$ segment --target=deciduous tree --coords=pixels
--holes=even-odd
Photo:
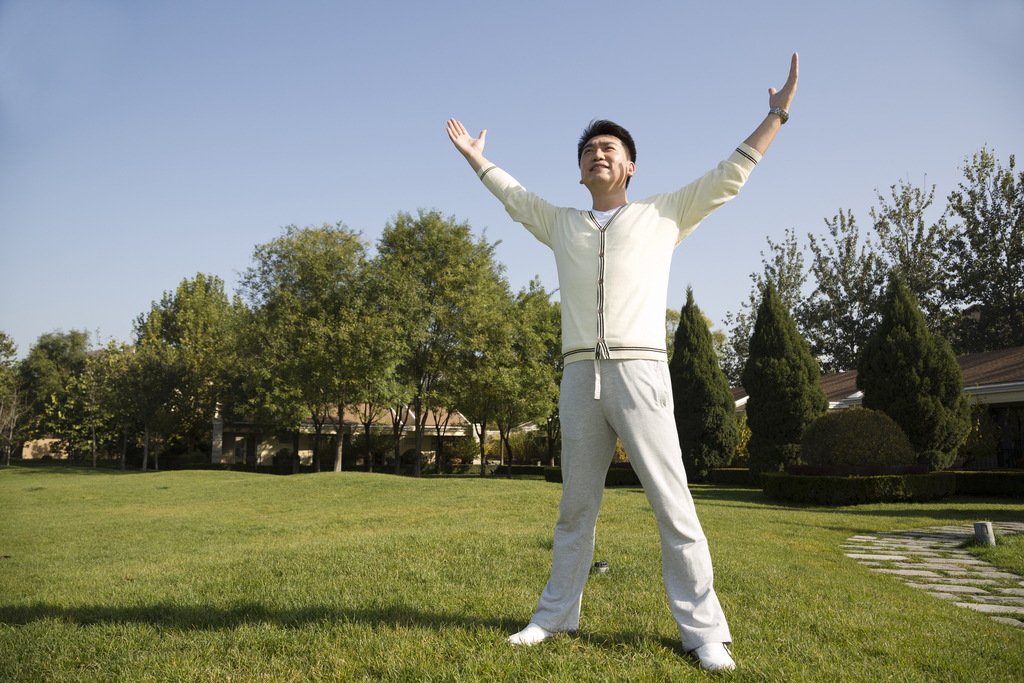
[[[961,354],[1024,346],[1024,170],[1015,174],[1015,158],[1011,155],[1005,168],[986,147],[979,152],[966,162],[963,170],[966,181],[949,196],[949,211],[957,222],[952,227],[945,247],[948,253],[944,298],[955,314],[948,336],[956,352]]]
[[[405,356],[399,366],[400,374],[412,390],[412,417],[415,421],[416,453],[413,476],[419,476],[424,428],[430,411],[444,408],[445,401],[439,390],[444,379],[466,371],[458,366],[466,356],[472,331],[494,306],[496,293],[507,289],[500,264],[494,258],[494,245],[482,238],[474,240],[468,224],[434,211],[419,210],[417,217],[401,211],[386,225],[378,245],[380,267],[405,294],[403,310]]]
[[[794,230],[786,229],[785,238],[781,243],[774,243],[771,238],[766,238],[769,246],[769,255],[761,252],[764,269],[761,273],[750,273],[753,284],[748,301],[743,303],[739,312],[726,314],[725,323],[730,330],[728,352],[723,361],[723,369],[732,384],[738,386],[749,352],[750,338],[754,328],[755,314],[763,297],[764,285],[770,281],[786,310],[792,311],[801,300],[801,290],[808,277],[804,269],[804,258]]]

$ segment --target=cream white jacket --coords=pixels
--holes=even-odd
[[[682,189],[625,204],[601,227],[590,211],[554,206],[525,190],[513,177],[492,164],[477,172],[484,185],[503,203],[509,215],[555,252],[561,297],[563,352],[565,363],[595,358],[666,360],[665,337],[665,314],[672,251],[705,217],[736,195],[761,157],[757,151],[742,143],[726,161]]]

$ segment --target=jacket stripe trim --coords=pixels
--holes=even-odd
[[[758,163],[756,159],[752,156],[738,147],[735,151],[756,165]]]

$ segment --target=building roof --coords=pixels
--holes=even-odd
[[[1024,382],[1024,346],[1002,350],[962,355],[956,357],[963,376],[965,391],[969,393],[972,388]],[[820,381],[823,390],[832,406],[858,394],[856,385],[857,371],[853,370],[847,372],[823,375]],[[739,408],[744,404],[747,394],[741,386],[731,390]]]

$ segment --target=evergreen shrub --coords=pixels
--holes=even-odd
[[[917,454],[917,462],[928,466],[929,470],[933,472],[944,470],[952,465],[956,455],[956,450],[948,454],[938,450],[930,450]]]
[[[781,473],[761,473],[761,482],[764,493],[771,498],[818,505],[835,506],[898,502],[923,502],[941,499],[955,494],[957,481],[955,474],[950,471],[928,474],[857,477],[797,476]]]
[[[811,356],[806,341],[799,335],[794,321],[784,305],[770,280],[765,286],[750,340],[749,353],[741,378],[748,397],[745,408],[751,436],[747,445],[750,455],[749,466],[754,473],[781,471],[786,465],[799,463],[802,437],[807,425],[827,411],[828,401],[820,385],[820,373],[817,360]]]
[[[727,466],[734,458],[739,438],[739,433],[735,416],[735,402],[726,376],[719,366],[710,329],[704,316],[694,302],[692,288],[687,287],[687,302],[682,309],[673,344],[673,354],[669,366],[672,387],[675,419],[682,458],[687,477],[692,481],[701,481],[707,477],[713,467]]]
[[[866,408],[880,410],[888,415],[903,429],[916,452],[927,459],[918,462],[934,467],[946,460],[923,454],[938,450],[955,458],[957,449],[967,437],[971,427],[969,404],[963,393],[962,374],[951,349],[945,339],[928,331],[924,317],[915,299],[895,274],[891,279],[882,308],[883,318],[866,345],[858,364],[857,386],[864,394],[862,405]]]
[[[915,462],[915,453],[904,431],[885,413],[861,408],[851,408],[827,413],[816,419],[805,431],[801,444],[801,458],[807,465],[885,466],[911,464]]]

